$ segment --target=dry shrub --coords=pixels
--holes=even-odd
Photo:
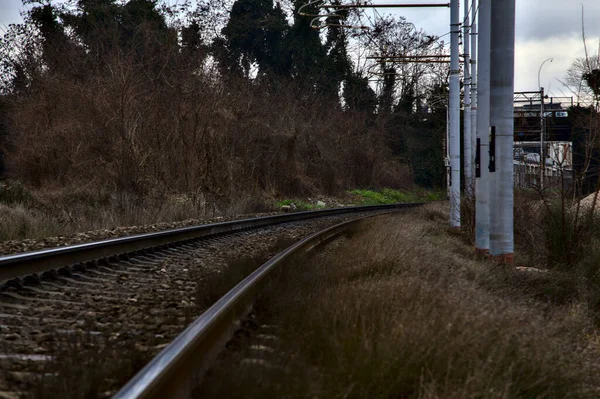
[[[578,306],[553,308],[531,302],[525,295],[514,295],[516,289],[505,286],[499,274],[489,274],[492,264],[467,259],[464,254],[472,251],[461,239],[447,234],[441,222],[425,221],[433,212],[418,217],[407,215],[371,222],[351,240],[341,245],[331,256],[305,260],[295,265],[293,272],[287,267],[262,303],[258,316],[259,323],[276,326],[277,341],[257,338],[249,344],[270,346],[273,350],[256,351],[256,346],[231,354],[213,370],[199,393],[205,397],[242,397],[457,398],[473,397],[498,398],[590,398],[598,396],[596,374],[598,369],[597,344],[585,334],[592,330],[584,312]],[[245,358],[262,359],[261,365],[241,362]],[[236,384],[222,383],[235,380]]]
[[[57,235],[63,232],[57,220],[43,213],[20,204],[9,206],[0,203],[0,240],[10,240],[19,239],[25,237],[38,238]]]
[[[460,208],[461,206],[461,229],[464,238],[467,243],[473,245],[475,242],[476,214],[476,196],[466,193],[461,199]]]
[[[385,143],[383,132],[370,122],[368,115],[360,112],[343,111],[339,105],[291,83],[281,82],[276,88],[257,83],[220,77],[215,71],[202,70],[171,54],[159,54],[156,59],[139,61],[132,55],[118,53],[105,58],[105,65],[91,70],[79,80],[67,75],[42,75],[36,78],[27,94],[13,97],[7,163],[9,175],[35,187],[78,185],[89,191],[105,190],[112,193],[145,196],[152,193],[188,195],[193,198],[200,197],[226,208],[237,198],[265,193],[289,196],[317,193],[334,193],[349,187],[403,186],[409,183],[405,169],[391,154]],[[157,63],[164,66],[160,73],[155,73]]]
[[[543,236],[543,228],[542,221],[546,214],[547,210],[543,202],[538,195],[534,192],[516,189],[514,199],[514,230],[515,244],[518,255],[518,264],[535,266],[539,267],[544,264],[547,254],[545,243]]]

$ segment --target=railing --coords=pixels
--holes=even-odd
[[[566,189],[572,184],[573,178],[573,171],[570,165],[567,167],[552,165],[546,165],[542,168],[539,162],[530,162],[513,160],[514,182],[515,187],[524,188],[559,188],[562,186]]]

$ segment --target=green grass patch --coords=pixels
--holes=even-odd
[[[359,198],[358,199],[357,203],[364,205],[379,205],[410,202],[423,202],[439,200],[444,198],[442,191],[431,191],[427,190],[417,191],[411,191],[411,192],[392,189],[388,188],[383,189],[378,191],[374,190],[364,190],[358,189],[350,191],[351,194]]]

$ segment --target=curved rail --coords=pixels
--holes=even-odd
[[[104,259],[110,259],[118,255],[130,254],[152,248],[162,247],[203,237],[222,234],[251,229],[288,222],[347,213],[372,211],[419,206],[420,202],[401,204],[364,206],[337,208],[316,211],[300,212],[217,223],[130,236],[82,244],[41,250],[0,257],[0,282],[31,274],[44,272],[56,268]]]
[[[112,399],[139,399],[182,398],[188,397],[193,384],[200,380],[202,371],[207,368],[212,357],[217,356],[219,347],[222,347],[231,334],[238,319],[248,311],[255,293],[259,290],[267,275],[282,263],[294,255],[308,251],[321,244],[330,240],[346,231],[355,224],[365,219],[363,217],[341,223],[316,233],[300,241],[286,249],[264,264],[239,283],[202,314],[166,347],[116,394]]]

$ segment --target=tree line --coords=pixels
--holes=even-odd
[[[403,185],[412,182],[436,188],[443,184],[442,142],[445,130],[445,100],[447,73],[445,67],[389,61],[378,64],[366,60],[365,54],[413,55],[443,52],[443,44],[400,17],[380,16],[367,33],[338,26],[365,17],[353,11],[320,10],[316,5],[302,9],[310,14],[333,14],[319,21],[330,25],[323,29],[311,28],[312,17],[298,14],[305,0],[244,0],[226,1],[206,0],[172,7],[154,0],[73,0],[65,2],[24,0],[27,7],[23,24],[11,25],[1,39],[0,124],[6,175],[36,186],[75,181],[99,181],[117,191],[147,192],[160,185],[165,191],[209,193],[221,199],[240,188],[239,172],[253,183],[250,189],[288,193],[341,190],[354,186]]]

